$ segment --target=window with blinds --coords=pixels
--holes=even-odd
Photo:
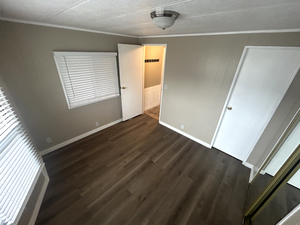
[[[69,109],[108,99],[119,96],[119,85],[117,67],[117,53],[93,52],[54,52],[53,55],[64,91],[66,99]]]
[[[18,119],[4,94],[0,88],[0,224],[3,225],[16,224],[18,221],[22,213],[35,184],[36,180],[42,169],[43,162],[25,131],[18,120]]]

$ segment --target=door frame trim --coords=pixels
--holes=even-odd
[[[300,47],[279,46],[245,46],[242,53],[241,57],[236,70],[232,83],[227,96],[226,100],[224,104],[223,109],[218,122],[211,144],[213,147],[217,137],[217,136],[223,120],[226,111],[227,105],[232,95],[239,74],[248,50],[251,49],[292,49],[299,50],[300,48]],[[247,157],[243,160],[243,164],[247,164],[247,160],[249,157],[255,146],[256,145],[254,145],[252,150],[248,152]],[[296,67],[295,71],[292,73],[296,75],[300,67],[300,62]],[[295,76],[290,81],[288,87],[289,88]],[[276,110],[277,109],[275,109],[270,118],[271,119],[274,114]],[[283,96],[279,103],[279,105],[284,96],[283,94]]]
[[[162,98],[163,100],[163,95],[165,76],[165,70],[166,60],[167,48],[167,44],[142,44],[140,45],[144,46],[144,61],[145,59],[145,46],[164,46],[163,59],[162,67],[161,80],[161,88],[160,105],[159,120],[159,124],[161,121],[162,103],[163,103]],[[144,94],[145,96],[144,89],[145,89],[144,86],[145,75],[144,62],[143,63],[143,114],[144,112]]]
[[[217,126],[215,130],[211,144],[211,146],[213,146],[215,142],[217,136],[223,119],[226,111],[226,108],[231,96],[236,82],[238,77],[238,75],[240,71],[245,58],[247,50],[248,50],[247,46],[244,47],[244,48],[238,65],[232,82],[230,88],[225,102],[219,119]]]
[[[266,169],[266,168],[278,152],[281,147],[289,136],[300,121],[300,108],[299,108],[288,125],[283,132],[276,143],[271,151],[262,164],[252,178],[249,183],[252,183],[259,174]]]

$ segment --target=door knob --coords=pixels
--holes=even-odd
[[[227,107],[228,110],[232,110],[232,107]]]
[[[121,89],[126,89],[126,87],[124,86],[122,86]]]

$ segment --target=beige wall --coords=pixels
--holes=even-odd
[[[67,106],[52,55],[52,51],[117,51],[117,43],[138,44],[138,39],[62,29],[22,24],[0,21],[0,58],[1,62],[0,73],[18,108],[39,150],[43,150],[94,129],[96,120],[103,125],[121,118],[121,112],[120,97],[69,110]],[[164,92],[161,120],[179,130],[181,124],[185,124],[185,132],[209,144],[211,143],[216,127],[243,49],[245,45],[262,46],[300,46],[300,33],[282,33],[280,34],[244,34],[188,37],[154,38],[140,39],[140,43],[149,44],[167,44],[167,50],[165,74],[165,83],[169,87]],[[262,136],[248,160],[252,164],[256,164],[269,150],[298,107],[300,75],[298,74],[292,85]],[[51,137],[53,142],[48,145],[45,140],[46,137]]]
[[[10,93],[24,121],[39,150],[43,150],[96,128],[94,122],[99,121],[101,126],[121,118],[121,112],[120,97],[69,110],[67,106],[52,55],[52,51],[117,51],[117,43],[138,44],[138,39],[62,29],[37,26],[0,21],[0,82]],[[165,83],[169,86],[164,92],[161,121],[179,129],[181,124],[185,125],[184,132],[210,144],[212,140],[215,130],[244,46],[248,45],[257,46],[300,46],[300,33],[285,33],[281,34],[249,34],[188,37],[140,39],[140,43],[159,44],[167,44],[167,51],[165,75]],[[247,161],[252,164],[259,165],[269,152],[297,110],[300,106],[300,72],[296,77],[284,98]],[[51,137],[53,142],[48,145],[45,140],[46,137]]]
[[[157,38],[152,38],[140,39],[140,43],[146,44],[167,44],[166,63],[164,82],[168,87],[163,93],[161,121],[166,123],[180,130],[181,123],[185,125],[184,132],[197,138],[209,144],[211,144],[222,110],[240,58],[243,50],[245,46],[300,46],[300,33],[282,33],[280,34],[246,34],[226,35],[187,37]],[[300,74],[298,73],[296,78],[281,104],[261,138],[247,161],[252,164],[256,164],[259,159],[271,149],[266,147],[276,138],[276,133],[280,133],[286,122],[291,118],[297,107],[297,103],[300,93],[299,89],[300,81]]]
[[[17,106],[39,150],[43,150],[87,132],[96,128],[95,121],[99,122],[100,126],[104,125],[121,118],[121,109],[120,98],[116,98],[69,110],[65,98],[53,58],[52,53],[54,51],[117,51],[117,43],[138,44],[138,39],[70,30],[54,28],[0,21],[0,74]],[[45,137],[51,137],[52,143],[46,144]]]
[[[184,132],[210,144],[216,127],[234,75],[238,62],[244,47],[248,40],[248,35],[223,35],[221,36],[209,36],[164,38],[141,39],[141,43],[150,43],[167,44],[164,84],[168,86],[163,92],[162,109],[161,120],[166,123],[180,130],[181,123],[185,126]]]
[[[159,62],[155,62],[145,63],[145,77],[144,88],[147,88],[153,86],[159,85],[161,82],[162,63],[163,59],[163,52],[164,46],[145,46],[145,59],[159,59]]]

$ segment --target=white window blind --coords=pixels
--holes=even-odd
[[[119,96],[119,87],[117,67],[117,53],[113,52],[108,53],[102,52],[54,52],[53,55],[64,91],[69,109]]]
[[[16,224],[26,204],[43,164],[42,160],[30,140],[25,131],[22,127],[8,101],[4,95],[0,88],[0,225]]]

